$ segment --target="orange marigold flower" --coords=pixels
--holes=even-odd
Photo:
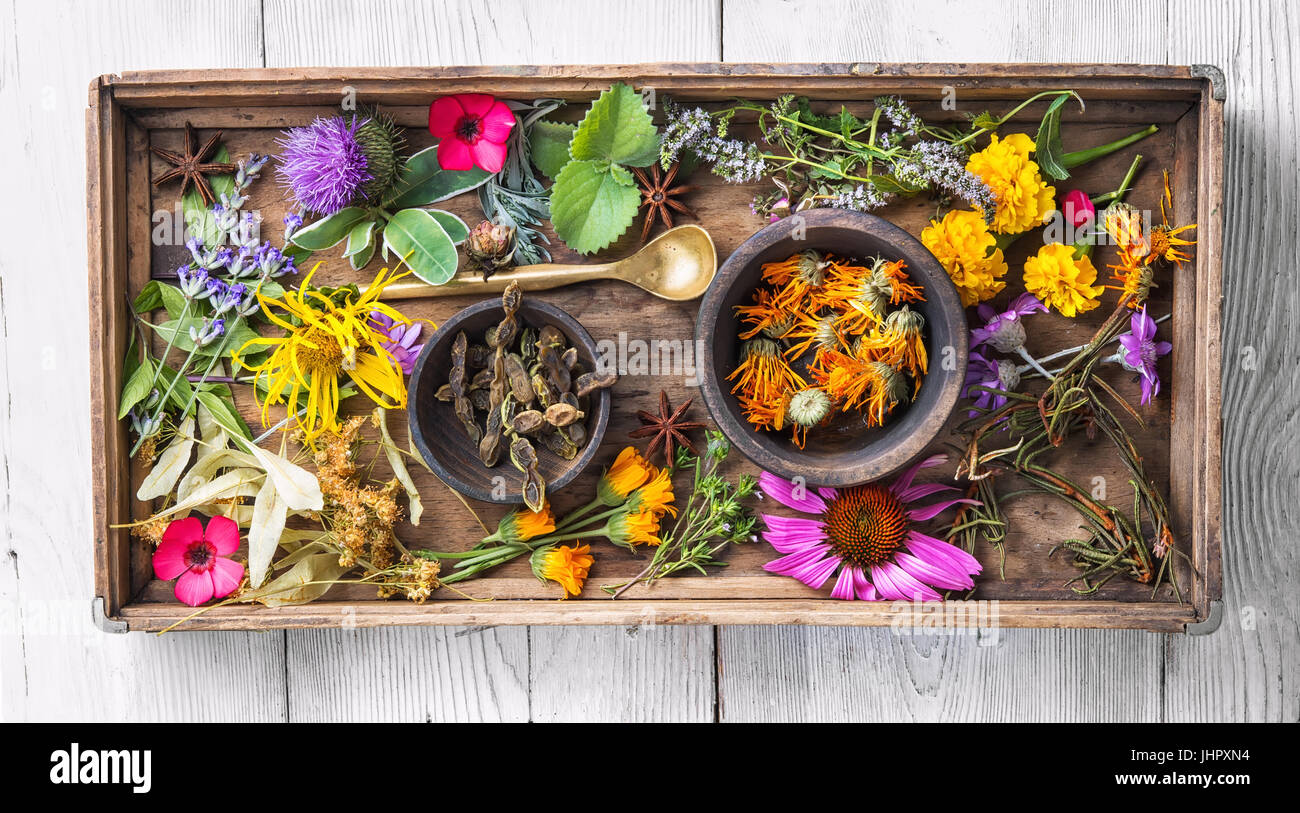
[[[644,511],[619,513],[609,519],[606,526],[606,535],[611,543],[630,549],[641,544],[656,546],[661,545],[660,532],[660,516],[652,511]]]
[[[657,472],[657,468],[646,460],[635,447],[629,446],[622,450],[614,462],[602,476],[597,485],[597,493],[600,500],[607,505],[612,506],[622,505],[633,491],[641,486]]]
[[[504,516],[498,525],[495,537],[501,541],[510,542],[524,541],[542,536],[554,532],[556,523],[549,501],[544,501],[541,511],[535,512],[528,510],[515,510]]]
[[[630,498],[628,508],[632,512],[650,512],[660,516],[667,514],[676,517],[678,513],[673,505],[675,497],[669,471],[665,469],[661,469]]]
[[[542,581],[554,581],[564,589],[563,598],[579,595],[582,591],[584,584],[594,560],[590,553],[589,545],[580,544],[576,546],[559,545],[540,549],[532,554],[531,561],[534,574]]]
[[[1024,282],[1026,289],[1041,301],[1069,318],[1096,308],[1099,304],[1099,297],[1105,288],[1095,285],[1097,272],[1088,256],[1077,256],[1073,247],[1058,243],[1044,245],[1037,255],[1026,260],[1024,271]]]

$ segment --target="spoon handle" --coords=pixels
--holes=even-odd
[[[388,286],[383,293],[383,300],[412,299],[416,298],[501,293],[511,281],[517,281],[523,291],[540,291],[596,279],[610,278],[610,264],[535,264],[515,268],[494,274],[485,281],[480,272],[466,269],[460,271],[442,286],[432,286],[421,281],[399,282]]]

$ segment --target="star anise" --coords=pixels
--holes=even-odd
[[[182,181],[179,195],[183,197],[191,182],[195,185],[205,205],[211,206],[215,201],[215,195],[207,178],[206,174],[230,174],[238,171],[234,163],[210,162],[206,160],[213,154],[222,136],[220,130],[195,150],[196,132],[188,120],[185,124],[184,155],[152,145],[149,150],[171,164],[172,168],[151,181],[156,186],[179,177]]]
[[[632,168],[639,182],[643,199],[641,207],[648,206],[640,242],[645,243],[657,218],[662,220],[667,228],[672,228],[674,224],[671,212],[673,210],[697,220],[695,213],[675,197],[691,192],[693,187],[689,185],[671,187],[680,167],[679,163],[673,163],[665,175],[657,162],[651,165],[651,176],[640,168]]]
[[[651,458],[661,446],[665,456],[665,465],[672,465],[675,460],[675,444],[683,446],[698,456],[699,454],[686,433],[691,430],[706,428],[706,423],[684,420],[685,413],[694,399],[689,399],[674,411],[665,392],[659,394],[660,414],[655,415],[642,410],[637,410],[637,416],[645,425],[629,433],[629,437],[636,439],[640,438],[653,437],[646,451],[647,459]]]

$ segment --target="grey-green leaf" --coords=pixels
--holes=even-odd
[[[352,257],[371,247],[374,237],[375,222],[371,220],[364,220],[354,226],[347,236],[347,241],[343,256]]]
[[[347,207],[335,213],[320,219],[295,231],[292,237],[293,244],[310,251],[320,251],[336,245],[346,239],[354,227],[367,218],[367,211],[359,207]]]
[[[436,144],[410,156],[401,170],[398,181],[382,202],[385,209],[399,209],[430,205],[476,188],[489,180],[494,174],[477,167],[466,171],[455,171],[443,170],[438,163]]]
[[[532,160],[537,169],[553,181],[570,159],[569,145],[576,126],[569,123],[540,120],[531,127],[529,133],[529,143]]]
[[[434,217],[447,233],[454,244],[458,245],[467,239],[470,229],[466,222],[458,216],[450,212],[437,209],[425,209],[429,214]]]
[[[458,261],[458,252],[451,238],[438,220],[428,211],[421,209],[406,209],[397,213],[389,220],[384,232],[384,244],[422,280],[432,285],[443,285],[455,274]]]

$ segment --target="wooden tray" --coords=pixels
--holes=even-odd
[[[1160,167],[1172,172],[1179,221],[1199,223],[1195,262],[1161,277],[1150,306],[1154,313],[1173,312],[1174,353],[1163,360],[1164,394],[1142,412],[1152,427],[1137,436],[1150,474],[1166,491],[1179,544],[1191,560],[1179,572],[1184,601],[1117,578],[1086,599],[1062,585],[1075,571],[1064,556],[1046,556],[1053,543],[1073,535],[1081,521],[1058,502],[1028,497],[1011,503],[1005,579],[999,579],[996,553],[979,551],[985,566],[974,598],[997,602],[994,623],[1011,627],[1089,627],[1179,630],[1210,618],[1221,594],[1220,515],[1220,305],[1222,226],[1222,77],[1211,67],[863,63],[778,65],[714,64],[406,69],[326,69],[144,72],[99,77],[90,86],[87,120],[87,174],[96,618],[115,630],[158,630],[189,614],[165,584],[152,580],[148,548],[114,525],[149,514],[150,506],[133,502],[141,472],[128,460],[126,427],[115,419],[129,316],[127,303],[149,279],[174,269],[185,249],[151,244],[152,214],[174,207],[175,186],[152,190],[150,144],[175,147],[185,120],[202,129],[221,128],[232,155],[273,152],[279,130],[334,112],[346,92],[391,111],[417,148],[427,143],[427,105],[436,95],[481,91],[506,98],[560,97],[584,104],[616,80],[688,101],[721,101],[739,95],[760,100],[791,92],[861,110],[880,94],[900,94],[930,121],[952,120],[963,112],[1003,111],[1039,89],[1074,88],[1086,98],[1087,111],[1068,108],[1063,131],[1067,150],[1093,146],[1154,122],[1161,130],[1136,146],[1081,169],[1065,185],[1095,191],[1115,188],[1135,150],[1149,159],[1129,200],[1141,209],[1158,210]],[[645,560],[598,541],[596,563],[582,597],[557,602],[555,586],[539,584],[523,559],[459,586],[484,601],[466,601],[445,590],[425,605],[375,599],[373,588],[336,588],[322,601],[298,607],[235,606],[211,610],[185,625],[194,629],[257,629],[346,625],[629,624],[633,623],[889,625],[899,613],[890,603],[842,602],[760,569],[774,555],[766,543],[734,547],[716,575],[669,578],[611,601],[599,588],[638,573]],[[697,303],[664,303],[621,283],[603,282],[536,294],[579,318],[596,339],[691,339]],[[637,423],[633,413],[666,389],[675,404],[698,394],[681,376],[624,376],[613,393],[613,411],[604,445],[587,471],[554,499],[557,514],[584,500]],[[688,198],[724,258],[763,223],[747,207],[758,186],[732,186],[701,169],[691,179],[700,188]],[[432,477],[413,468],[426,508],[424,524],[400,534],[409,547],[467,548],[481,536],[467,511]],[[1132,492],[1104,440],[1080,449],[1062,468],[1086,484],[1105,477],[1110,500],[1122,505]],[[1037,316],[1029,350],[1041,352],[1083,342],[1110,310],[1104,306],[1077,320]],[[270,167],[254,187],[249,209],[260,209],[274,239],[285,207]],[[482,296],[400,302],[405,313],[441,321]],[[934,210],[925,197],[892,205],[884,214],[916,235]],[[319,281],[353,280],[375,274],[379,260],[359,274],[327,250]],[[446,204],[472,223],[482,218],[471,193]],[[1032,132],[1042,108],[1034,107],[1004,129]],[[600,258],[621,256],[635,248],[636,226]],[[1014,287],[1030,241],[1007,255]],[[1117,375],[1120,390],[1136,404],[1137,383]],[[557,261],[581,261],[557,241],[552,247]],[[505,509],[485,504],[484,521],[494,523]],[[251,399],[239,403],[251,426],[257,419]],[[944,110],[941,100],[954,92],[958,111]],[[754,469],[736,453],[733,471]],[[706,417],[698,396],[692,413]],[[951,602],[949,612],[975,608]]]

